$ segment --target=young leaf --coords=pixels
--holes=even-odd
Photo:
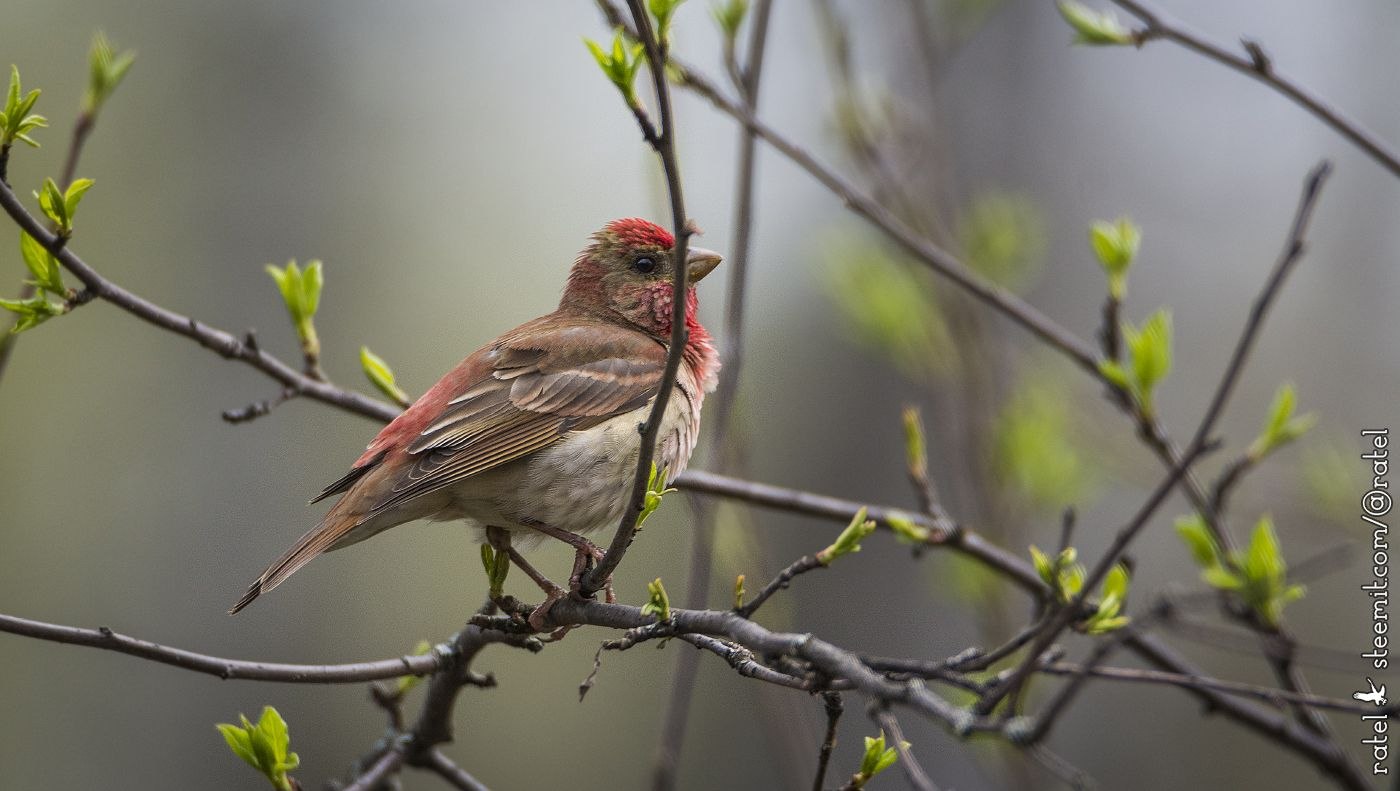
[[[286,723],[276,709],[270,706],[265,706],[257,724],[250,723],[246,716],[240,715],[240,725],[218,724],[217,728],[234,754],[252,766],[266,777],[277,791],[291,791],[294,787],[293,782],[287,773],[299,767],[299,758],[297,754],[289,752],[289,737]]]
[[[749,8],[749,0],[727,0],[712,7],[711,12],[725,38],[732,42],[737,36],[738,31],[747,15]]]
[[[1091,245],[1108,278],[1110,294],[1120,301],[1125,295],[1127,273],[1137,254],[1141,240],[1141,230],[1128,217],[1123,217],[1114,222],[1096,221],[1091,225],[1090,234]]]
[[[640,531],[648,517],[659,508],[665,495],[677,490],[667,486],[668,474],[665,468],[658,469],[657,465],[653,462],[649,471],[647,489],[644,495],[643,507],[638,516],[635,530]]]
[[[1198,565],[1204,569],[1220,565],[1220,552],[1203,518],[1198,514],[1178,518],[1175,524],[1175,529],[1186,545]]]
[[[65,215],[68,219],[70,224],[75,216],[78,205],[85,194],[95,184],[94,180],[86,178],[78,178],[73,181],[64,192],[63,201]]]
[[[619,29],[615,34],[610,51],[605,49],[598,43],[588,39],[584,42],[602,71],[621,93],[629,107],[640,107],[634,88],[636,75],[644,58],[643,54],[644,48],[640,43],[629,47],[624,44],[623,35]]]
[[[397,385],[393,371],[383,359],[376,355],[366,346],[362,346],[360,350],[360,363],[365,374],[372,384],[383,394],[401,406],[408,406],[411,400],[405,391]]]
[[[1261,434],[1253,441],[1247,452],[1250,458],[1257,462],[1280,447],[1293,441],[1308,431],[1316,423],[1316,415],[1311,413],[1295,417],[1294,413],[1297,399],[1295,388],[1290,384],[1283,384],[1278,390],[1271,405],[1267,422]]]
[[[918,525],[906,515],[896,512],[889,512],[885,520],[900,543],[919,545],[927,543],[930,533],[929,529]]]
[[[399,677],[396,682],[396,692],[401,697],[409,692],[423,680],[423,676],[411,675],[405,675]],[[415,647],[413,654],[415,656],[428,654],[432,652],[433,648],[432,644],[425,640],[421,640]]]
[[[42,292],[27,299],[21,300],[11,300],[0,298],[0,307],[18,315],[15,325],[10,330],[11,334],[17,334],[37,326],[55,316],[62,315],[65,311],[64,306],[56,303],[50,302]]]
[[[119,54],[114,53],[110,43],[103,32],[99,31],[94,35],[89,54],[89,82],[83,98],[82,109],[83,113],[89,116],[94,116],[100,111],[101,107],[119,85],[134,62],[137,53],[128,50]]]
[[[861,508],[839,536],[835,542],[817,553],[816,559],[822,566],[829,566],[835,559],[844,555],[860,551],[860,542],[867,536],[876,529],[876,523],[872,520],[866,520],[867,509]]]
[[[40,95],[40,91],[36,89],[26,94],[22,93],[20,77],[17,67],[12,65],[9,84],[3,109],[0,113],[0,149],[8,150],[14,141],[18,140],[32,147],[39,148],[39,143],[27,135],[31,129],[47,127],[47,118],[30,112]]]
[[[647,584],[649,596],[648,602],[642,606],[641,613],[653,615],[660,621],[664,622],[671,620],[671,613],[668,595],[659,577]]]
[[[657,37],[664,47],[669,41],[671,22],[677,9],[685,0],[648,0],[648,10],[656,21]]]
[[[39,202],[41,210],[50,220],[57,229],[60,235],[66,235],[71,233],[71,219],[67,213],[67,206],[63,195],[52,178],[46,178],[40,190],[33,193]]]
[[[1057,4],[1062,17],[1075,31],[1074,43],[1089,45],[1130,45],[1134,43],[1133,33],[1119,21],[1115,15],[1107,11],[1099,12],[1072,0],[1061,0]]]
[[[68,291],[62,280],[60,265],[55,257],[28,233],[21,231],[20,242],[21,253],[26,266],[34,277],[33,284],[47,292],[66,298]]]

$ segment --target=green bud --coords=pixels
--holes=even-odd
[[[887,747],[885,734],[882,729],[878,737],[864,737],[864,752],[859,772],[852,779],[851,786],[859,789],[864,788],[867,782],[896,763],[898,759],[898,749],[891,746]],[[904,742],[900,745],[905,749],[909,747],[909,742]]]
[[[924,428],[921,414],[918,408],[913,406],[905,406],[902,412],[902,417],[904,432],[907,468],[913,476],[923,479],[927,476],[927,460]]]
[[[601,44],[588,39],[584,42],[602,71],[621,93],[629,107],[637,108],[641,106],[635,94],[635,79],[641,65],[645,61],[643,45],[639,44],[628,46],[624,44],[622,31],[618,30],[615,34],[611,49],[606,51]]]
[[[360,362],[365,375],[379,391],[399,405],[405,407],[410,406],[411,400],[405,391],[396,384],[395,376],[392,370],[384,360],[375,354],[366,346],[362,346],[360,350]]]
[[[90,73],[88,86],[82,101],[82,112],[89,116],[96,116],[105,102],[119,85],[134,62],[137,53],[129,50],[116,55],[104,33],[99,31],[94,35],[89,54]]]
[[[35,239],[25,232],[21,230],[20,245],[22,258],[34,279],[30,282],[41,290],[63,298],[67,298],[68,290],[62,280],[61,269],[58,260]]]
[[[749,0],[728,0],[712,7],[711,12],[721,31],[726,40],[733,42],[749,10]]]
[[[1175,525],[1176,531],[1188,548],[1197,564],[1204,569],[1220,565],[1220,551],[1203,518],[1198,514],[1177,518]]]
[[[509,555],[506,551],[496,552],[490,545],[485,544],[481,546],[481,558],[483,566],[488,578],[490,598],[495,599],[503,595],[504,585],[510,569],[510,560]]]
[[[277,285],[299,337],[304,353],[311,358],[319,358],[320,346],[313,320],[318,308],[323,284],[322,263],[318,260],[310,261],[303,271],[294,259],[290,259],[284,269],[269,264],[264,267]]]
[[[1270,408],[1268,420],[1263,431],[1250,446],[1247,452],[1250,458],[1257,462],[1275,450],[1291,442],[1305,434],[1316,422],[1316,415],[1312,413],[1294,417],[1297,399],[1295,387],[1290,384],[1283,384],[1277,392]]]
[[[665,495],[677,490],[667,487],[667,472],[664,468],[658,469],[657,465],[653,462],[650,468],[647,487],[644,497],[643,507],[639,514],[636,526],[637,531],[641,530],[646,519],[659,508]]]
[[[10,80],[3,109],[0,113],[0,150],[8,150],[16,140],[23,142],[32,147],[38,148],[40,144],[27,134],[32,129],[47,127],[48,123],[45,117],[30,112],[40,95],[39,89],[32,90],[27,94],[22,93],[20,77],[17,67],[12,65]]]
[[[1119,21],[1116,15],[1108,11],[1099,12],[1072,0],[1061,0],[1057,5],[1061,15],[1075,31],[1074,43],[1089,45],[1131,45],[1136,42],[1133,33]]]
[[[844,555],[860,551],[860,542],[867,536],[876,529],[876,522],[866,519],[867,509],[863,507],[855,515],[852,520],[837,538],[835,542],[817,553],[816,559],[822,566],[829,566],[835,559]]]
[[[906,515],[898,512],[890,512],[884,520],[889,526],[900,543],[917,545],[927,543],[930,533],[928,529],[917,524]]]
[[[1117,564],[1110,571],[1104,581],[1096,611],[1080,626],[1085,633],[1093,635],[1105,634],[1121,628],[1130,622],[1130,618],[1120,615],[1128,593],[1129,585],[1129,575],[1125,566]]]
[[[647,584],[649,599],[641,608],[641,613],[655,616],[660,621],[665,622],[671,620],[671,613],[669,597],[659,577]]]
[[[1123,217],[1112,223],[1105,221],[1097,221],[1092,224],[1090,232],[1091,247],[1108,277],[1109,291],[1114,298],[1120,300],[1125,296],[1128,271],[1136,256],[1141,242],[1141,231],[1130,219]]]
[[[55,316],[62,315],[67,309],[61,304],[50,302],[42,292],[27,299],[21,300],[11,300],[0,298],[0,307],[16,314],[18,319],[10,331],[12,335],[32,328]]]
[[[685,0],[648,0],[648,9],[655,20],[657,37],[664,47],[669,43],[671,25],[675,12]]]
[[[746,593],[745,586],[746,576],[740,573],[736,578],[734,589],[734,609],[738,610],[742,609]]]
[[[1154,414],[1154,393],[1157,386],[1169,374],[1172,364],[1172,333],[1170,313],[1165,310],[1157,310],[1139,329],[1124,321],[1122,329],[1129,360],[1125,376],[1130,390],[1145,413]]]
[[[401,697],[409,692],[423,680],[423,677],[415,675],[405,675],[398,678],[396,682],[396,693]],[[425,640],[421,640],[415,647],[413,655],[417,656],[422,655],[426,655],[432,652],[433,648],[432,644]]]
[[[293,782],[287,773],[299,767],[299,758],[296,753],[289,752],[289,737],[286,723],[276,709],[266,705],[258,722],[254,725],[241,713],[239,725],[225,723],[216,725],[232,752],[265,776],[277,791],[292,791]]]

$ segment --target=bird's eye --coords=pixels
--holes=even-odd
[[[642,256],[634,260],[632,266],[634,270],[642,274],[652,274],[656,269],[657,265],[655,259],[649,256]]]

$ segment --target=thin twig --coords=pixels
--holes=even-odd
[[[687,248],[692,230],[685,212],[679,165],[675,147],[675,131],[670,91],[665,68],[666,54],[652,27],[650,18],[642,0],[628,0],[634,23],[644,46],[655,93],[660,124],[660,136],[651,142],[665,171],[672,218],[674,245],[673,249],[672,320],[666,366],[648,418],[642,429],[638,460],[627,505],[606,554],[595,567],[583,575],[579,588],[583,596],[590,596],[603,588],[622,559],[636,534],[637,519],[642,510],[662,420],[677,380],[687,339]]]
[[[735,418],[735,401],[743,365],[745,308],[754,221],[756,138],[749,130],[741,130],[735,189],[734,240],[727,265],[727,281],[721,355],[724,370],[708,408],[707,420],[715,427],[710,440],[714,465],[721,471],[730,471],[739,464],[744,454],[737,445],[743,435],[731,433]],[[700,660],[695,652],[678,652],[653,773],[653,789],[660,791],[674,787],[681,749],[684,743]],[[772,0],[758,0],[751,11],[752,22],[744,65],[738,65],[731,37],[726,38],[726,62],[732,64],[735,83],[747,107],[757,106]],[[713,567],[713,548],[717,515],[715,506],[701,502],[698,506],[687,577],[687,605],[693,608],[705,608]]]
[[[341,791],[377,791],[385,780],[399,771],[404,762],[404,756],[402,752],[396,749],[388,749],[365,772],[360,775],[351,783],[345,786]]]
[[[1301,84],[1279,73],[1259,42],[1247,38],[1243,40],[1244,55],[1235,53],[1178,23],[1165,21],[1159,11],[1138,0],[1110,0],[1140,19],[1147,26],[1136,34],[1137,41],[1144,43],[1159,39],[1171,41],[1258,81],[1290,99],[1354,144],[1393,175],[1400,176],[1400,156],[1374,133]]]
[[[734,609],[737,614],[745,618],[749,618],[776,592],[789,586],[793,578],[816,569],[826,568],[815,556],[806,555],[791,564],[774,577],[763,589],[748,602]]]
[[[938,791],[936,787],[913,754],[896,717],[886,706],[871,706],[870,715],[893,742],[899,756],[898,765],[903,772],[911,787],[919,791]]]
[[[464,769],[450,759],[439,750],[433,750],[428,754],[426,767],[453,786],[464,791],[490,791],[487,787]]]
[[[0,631],[46,641],[104,649],[229,680],[253,680],[292,683],[331,684],[357,683],[412,675],[429,675],[445,667],[455,649],[441,645],[429,653],[368,662],[325,665],[293,664],[239,660],[213,656],[150,642],[118,633],[104,627],[89,629],[54,624],[0,614]],[[489,642],[500,642],[501,638],[496,632],[482,637]]]
[[[250,347],[233,334],[213,327],[153,303],[104,278],[28,212],[10,187],[0,181],[0,207],[26,232],[57,258],[64,268],[76,276],[97,298],[115,305],[137,317],[160,328],[191,339],[227,359],[237,360],[258,370],[287,387],[295,389],[305,396],[337,407],[351,413],[386,422],[397,416],[400,410],[390,404],[309,377],[278,358],[255,347]]]
[[[61,191],[66,191],[75,178],[76,170],[85,144],[95,125],[95,117],[90,111],[82,110],[77,118],[70,139],[67,153],[58,185]],[[0,330],[0,380],[2,380],[19,336],[11,331]],[[18,299],[22,301],[31,298],[36,292],[36,286],[26,281],[22,286]],[[4,170],[0,167],[0,180],[3,180]],[[10,327],[18,325],[18,316]]]
[[[813,791],[823,791],[825,780],[831,757],[836,746],[838,725],[844,710],[843,698],[839,692],[832,691],[823,693],[821,697],[827,721],[825,735],[819,749],[817,769],[813,785]]]

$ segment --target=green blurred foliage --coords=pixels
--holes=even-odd
[[[994,427],[994,472],[1003,489],[1017,496],[1030,506],[1042,512],[1055,512],[1070,504],[1081,503],[1092,494],[1097,474],[1090,457],[1074,441],[1075,432],[1069,394],[1054,377],[1031,373],[1023,380],[1001,410]]]
[[[824,281],[825,289],[857,341],[870,350],[884,356],[905,375],[916,380],[945,377],[955,372],[960,364],[959,353],[929,277],[893,256],[877,242],[846,240],[830,245]]]
[[[1308,496],[1301,499],[1316,516],[1350,527],[1360,523],[1355,517],[1358,495],[1365,490],[1366,468],[1351,454],[1342,450],[1342,443],[1333,441],[1318,447],[1310,447],[1304,452],[1301,470],[1302,485]]]
[[[1042,214],[1035,204],[1025,196],[1002,192],[993,192],[975,197],[958,221],[956,234],[966,262],[971,268],[1010,290],[1021,290],[1032,284],[1039,274],[1046,250],[1046,227]]]

